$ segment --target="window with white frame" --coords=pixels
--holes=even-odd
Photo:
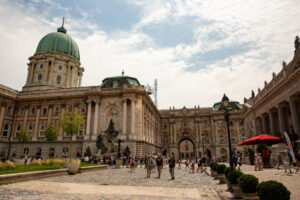
[[[224,141],[224,134],[222,133],[220,133],[220,143],[223,143]]]
[[[2,135],[3,137],[7,137],[9,132],[10,126],[9,124],[5,124],[3,128],[3,134]]]
[[[17,136],[20,131],[22,127],[21,125],[17,125],[16,128],[15,132],[15,136]]]
[[[246,140],[246,133],[242,133],[241,136],[241,140],[244,141]]]
[[[44,124],[40,124],[39,133],[39,137],[44,137],[45,135],[45,125]]]

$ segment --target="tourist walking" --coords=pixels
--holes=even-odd
[[[186,171],[189,167],[189,163],[188,159],[186,159],[185,164],[186,168],[185,169]]]
[[[202,157],[198,159],[198,164],[197,162],[198,166],[197,171],[198,174],[199,168],[201,173],[203,172],[202,162],[202,160],[203,162]]]
[[[169,166],[169,171],[171,176],[171,180],[174,180],[174,174],[175,164],[175,160],[173,155],[172,154],[168,162]]]
[[[156,157],[156,162],[158,174],[158,178],[160,178],[161,174],[161,171],[163,167],[163,160],[159,154],[157,158]]]
[[[181,158],[179,156],[178,163],[178,169],[181,169]]]
[[[240,155],[238,155],[237,158],[237,160],[238,169],[239,171],[242,164],[242,159]]]
[[[145,166],[147,173],[147,178],[150,178],[151,174],[151,171],[153,167],[152,156],[148,156],[145,160]]]

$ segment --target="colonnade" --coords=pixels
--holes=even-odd
[[[278,106],[273,107],[270,109],[262,113],[261,115],[257,116],[255,121],[256,125],[256,131],[258,134],[263,133],[272,134],[270,135],[278,136],[282,136],[281,134],[284,132],[291,133],[289,134],[295,133],[299,135],[300,137],[300,114],[299,107],[300,105],[299,96],[293,96],[288,98],[285,102],[281,102],[276,105]]]

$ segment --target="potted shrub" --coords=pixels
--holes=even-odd
[[[230,171],[227,176],[227,179],[231,186],[233,193],[234,197],[236,198],[240,198],[242,196],[242,192],[240,186],[238,184],[238,178],[243,175],[243,173],[235,169],[231,171]]]
[[[261,182],[257,187],[257,193],[260,199],[263,200],[290,200],[290,192],[282,183],[275,181],[264,181],[266,182]]]
[[[217,176],[217,172],[216,169],[218,165],[218,164],[214,162],[212,163],[211,163],[210,167],[211,165],[211,174],[214,178],[215,177]]]
[[[73,112],[68,112],[64,114],[64,115],[60,117],[60,124],[64,131],[65,132],[70,136],[70,140],[69,147],[70,145],[69,162],[64,162],[63,166],[67,168],[69,174],[76,174],[78,171],[80,165],[80,161],[78,162],[72,162],[72,136],[78,134],[78,132],[82,129],[84,122],[83,116],[77,111]]]
[[[227,185],[229,191],[231,191],[232,190],[231,185],[227,179],[228,174],[230,171],[230,167],[226,167],[224,171],[225,179],[225,181]]]
[[[217,176],[219,179],[219,183],[221,184],[227,182],[224,180],[226,180],[224,172],[226,167],[226,165],[222,164],[219,165],[218,164],[216,168],[217,172]]]
[[[256,193],[256,191],[258,183],[258,178],[254,177],[256,176],[245,174],[244,174],[238,178],[238,183],[242,190],[243,194],[243,199],[250,200],[254,199],[258,199],[258,197]]]

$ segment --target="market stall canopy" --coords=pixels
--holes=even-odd
[[[283,141],[283,139],[281,139],[281,138],[266,134],[261,134],[261,135],[250,138],[240,143],[239,142],[239,146],[246,145],[252,145],[260,143],[270,144],[274,144],[279,143]]]

